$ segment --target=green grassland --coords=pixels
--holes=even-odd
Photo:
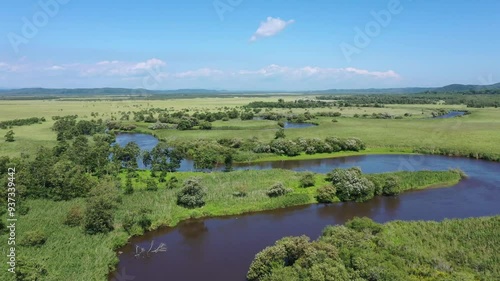
[[[342,117],[335,118],[339,122],[332,122],[332,118],[322,117],[312,120],[320,126],[308,128],[286,130],[287,138],[308,137],[316,137],[323,138],[329,136],[361,138],[367,145],[368,151],[375,150],[380,153],[389,152],[410,152],[417,148],[435,149],[439,148],[470,153],[486,153],[500,156],[500,113],[500,109],[494,108],[469,109],[473,114],[461,118],[441,119],[430,119],[431,113],[439,108],[463,110],[467,108],[459,105],[388,105],[384,108],[372,108],[354,107],[350,108],[281,109],[274,109],[273,112],[286,112],[302,113],[307,110],[311,112],[342,112]],[[159,100],[111,100],[89,101],[58,100],[14,101],[4,100],[0,101],[0,121],[18,118],[37,117],[45,117],[47,122],[30,126],[14,127],[16,141],[11,143],[1,142],[0,155],[15,156],[22,152],[31,153],[40,145],[51,146],[56,145],[55,134],[50,129],[53,123],[51,116],[76,114],[83,119],[91,119],[90,115],[93,111],[99,113],[98,118],[105,120],[120,116],[119,112],[136,111],[149,108],[165,108],[215,111],[244,105],[254,101],[275,101],[278,97],[247,97],[233,98],[206,98]],[[243,121],[236,119],[234,120],[213,122],[213,130],[190,130],[186,131],[170,130],[150,130],[147,123],[135,123],[138,127],[136,131],[150,133],[166,140],[186,140],[202,138],[249,138],[256,137],[262,141],[270,141],[278,127],[276,122],[264,120]],[[373,113],[387,113],[400,116],[407,112],[413,115],[402,119],[386,119],[352,118],[354,114],[371,114]],[[281,97],[286,100],[294,100],[299,97]],[[0,129],[0,138],[8,131]]]
[[[70,227],[62,223],[71,207],[85,205],[84,199],[76,199],[68,201],[30,200],[23,203],[30,208],[28,213],[17,220],[16,240],[21,241],[29,230],[42,230],[48,238],[44,245],[28,247],[16,244],[17,259],[26,262],[35,261],[48,271],[43,280],[103,280],[118,261],[114,249],[126,243],[130,235],[123,230],[121,223],[125,215],[129,212],[137,211],[144,207],[151,209],[150,217],[152,221],[151,230],[163,226],[173,226],[184,219],[239,214],[247,212],[265,210],[290,206],[316,203],[315,197],[316,189],[326,183],[323,175],[315,174],[315,186],[304,188],[299,187],[299,179],[303,173],[277,169],[275,170],[245,171],[203,173],[199,172],[179,172],[174,174],[181,182],[190,177],[199,177],[207,190],[206,205],[196,209],[186,209],[176,205],[176,194],[179,189],[166,189],[162,183],[158,191],[145,191],[145,182],[150,176],[150,171],[138,171],[137,180],[133,180],[135,192],[130,195],[124,195],[115,215],[114,231],[105,235],[86,235],[81,227]],[[440,186],[450,186],[460,181],[460,175],[452,171],[433,172],[429,171],[403,172],[373,175],[368,175],[373,179],[396,174],[401,180],[402,187],[406,190]],[[279,180],[294,191],[282,197],[270,198],[265,193],[268,188]],[[6,270],[6,262],[0,265],[0,280],[10,280],[11,275]],[[232,193],[246,191],[247,197],[236,197]],[[142,233],[142,229],[135,229],[131,234],[138,235]],[[122,185],[125,184],[126,174],[121,174]],[[4,233],[0,238],[6,242],[7,237]]]

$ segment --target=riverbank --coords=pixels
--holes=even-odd
[[[123,229],[124,218],[129,214],[145,208],[150,209],[149,218],[152,224],[147,230],[153,230],[165,226],[175,226],[181,221],[192,218],[202,218],[241,214],[249,212],[268,210],[279,208],[316,203],[314,196],[316,189],[324,184],[324,175],[315,174],[315,185],[308,188],[299,188],[299,179],[303,173],[286,170],[274,169],[272,170],[259,170],[237,171],[228,173],[216,172],[212,173],[180,172],[174,174],[180,182],[191,177],[200,177],[207,191],[206,205],[197,209],[186,209],[176,205],[176,194],[179,189],[167,189],[162,186],[156,191],[145,191],[145,181],[150,175],[149,171],[139,171],[137,180],[133,180],[135,192],[130,195],[124,195],[115,215],[114,230],[107,234],[85,235],[81,227],[71,227],[62,224],[71,208],[78,206],[84,209],[85,199],[55,202],[47,200],[27,200],[24,205],[29,207],[29,212],[20,218],[17,225],[18,240],[22,240],[29,231],[38,230],[45,234],[46,240],[44,246],[17,246],[19,254],[18,260],[30,269],[37,268],[45,273],[42,280],[103,280],[119,261],[114,250],[125,245],[131,236],[143,234],[143,230],[135,226],[128,232]],[[403,182],[412,188],[420,189],[426,186],[444,185],[449,186],[459,181],[461,177],[453,171],[436,172],[425,171],[421,172],[397,172]],[[290,195],[270,199],[265,193],[271,185],[279,181],[294,191]],[[1,280],[10,280],[11,275],[6,275],[5,264],[2,264],[2,272],[0,276]],[[235,196],[233,192],[247,192],[245,197]],[[413,182],[418,178],[420,182]],[[122,174],[122,180],[126,179]]]
[[[375,155],[414,155],[419,153],[414,153],[412,149],[406,148],[384,148],[378,147],[376,148],[368,148],[364,150],[360,151],[344,151],[332,153],[325,153],[309,154],[303,153],[297,156],[292,157],[288,156],[280,156],[276,155],[268,156],[264,156],[251,161],[245,162],[237,162],[239,163],[255,163],[275,161],[284,161],[305,160],[328,159],[354,156]]]

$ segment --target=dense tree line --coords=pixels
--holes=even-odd
[[[47,120],[43,117],[40,118],[36,117],[32,117],[30,118],[22,119],[18,119],[2,121],[0,123],[0,129],[6,129],[15,126],[22,126],[36,124],[41,123],[46,121]]]
[[[378,107],[383,107],[384,104],[437,104],[441,103],[450,104],[463,104],[473,108],[490,107],[496,107],[500,106],[500,90],[494,89],[490,89],[488,90],[484,90],[460,92],[453,93],[429,92],[418,94],[382,94],[360,95],[332,95],[318,96],[317,99],[322,101],[327,100],[335,100],[338,106],[342,106],[347,107],[351,106]]]
[[[249,103],[246,107],[249,108],[289,108],[287,109],[296,108],[319,108],[330,107],[334,105],[330,102],[315,100],[299,100],[291,101],[287,102],[280,98],[277,102],[273,102],[257,101]]]
[[[341,226],[327,226],[317,240],[311,242],[308,236],[286,237],[258,253],[250,266],[247,277],[251,281],[276,281],[280,280],[295,281],[342,280],[378,280],[382,281],[405,280],[499,280],[500,274],[497,262],[500,242],[497,231],[500,227],[500,216],[485,218],[473,218],[461,220],[446,220],[442,222],[409,222],[397,221],[381,225],[367,218],[356,218]]]
[[[52,130],[56,132],[58,141],[66,140],[70,140],[75,137],[84,135],[89,136],[100,133],[104,133],[106,129],[106,125],[102,119],[87,121],[89,120],[81,120],[77,121],[78,115],[69,115],[67,116],[56,116],[52,118],[55,120]]]

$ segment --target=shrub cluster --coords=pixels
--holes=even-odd
[[[365,144],[359,138],[352,138],[342,139],[335,137],[329,137],[324,140],[317,138],[313,138],[309,139],[305,138],[300,138],[292,140],[281,138],[276,139],[266,144],[261,143],[256,145],[253,149],[253,152],[258,153],[273,153],[278,155],[295,156],[304,152],[308,154],[325,153],[329,153],[343,151],[360,151],[366,148]]]
[[[292,189],[286,188],[284,184],[280,182],[279,182],[277,183],[276,183],[266,192],[267,196],[271,197],[277,197],[285,195],[288,193],[292,192]]]
[[[372,182],[362,175],[361,170],[355,166],[354,168],[344,169],[337,168],[333,170],[327,174],[327,180],[330,180],[336,189],[336,194],[340,201],[355,201],[360,202],[368,200],[374,197],[375,190],[375,186]]]

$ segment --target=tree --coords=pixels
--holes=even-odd
[[[103,179],[99,184],[92,189],[87,199],[84,217],[84,229],[87,234],[106,233],[114,229],[113,228],[114,210],[116,209],[120,199],[119,193],[114,182],[110,179]]]
[[[92,178],[89,174],[85,173],[84,169],[81,165],[76,165],[71,161],[63,159],[53,165],[49,178],[51,188],[48,189],[49,197],[55,200],[68,200],[73,198],[82,197],[86,195],[96,183],[96,180]]]
[[[133,170],[137,169],[138,165],[137,164],[137,158],[140,154],[140,149],[138,145],[134,142],[129,142],[123,148],[118,145],[114,146],[113,149],[113,160],[120,163],[121,165],[129,170]]]
[[[277,131],[276,131],[275,135],[275,139],[285,138],[286,137],[285,132],[283,128],[281,128]]]
[[[179,183],[178,179],[174,176],[172,176],[168,181],[166,185],[167,188],[169,189],[173,189],[177,188]]]
[[[161,177],[165,176],[167,172],[174,172],[178,169],[183,158],[182,154],[179,150],[170,148],[165,142],[159,142],[151,151],[144,154],[143,158],[144,164],[150,164],[152,172],[158,171],[162,172]]]
[[[370,199],[374,197],[375,188],[374,183],[369,180],[363,176],[360,169],[356,167],[352,168],[346,169],[337,168],[328,173],[327,177],[337,189],[337,197],[342,201],[353,201],[362,202]]]
[[[247,112],[242,112],[240,116],[241,120],[251,120],[255,117],[254,116],[253,112],[249,111]]]
[[[156,191],[158,190],[158,186],[155,180],[151,178],[149,178],[146,183],[146,190],[149,191]]]
[[[317,189],[317,193],[316,198],[319,203],[331,203],[333,202],[336,195],[336,188],[331,184],[327,184]]]
[[[132,181],[131,177],[127,176],[126,185],[125,184],[125,189],[124,193],[128,195],[129,194],[133,194],[134,190],[133,188]]]
[[[392,175],[386,179],[382,192],[384,195],[391,196],[399,194],[401,191],[401,181],[399,177],[394,175]]]
[[[179,130],[188,130],[192,129],[194,125],[193,124],[190,119],[184,118],[178,123],[177,128]]]
[[[304,174],[303,174],[300,179],[300,186],[304,188],[314,186],[315,184],[315,182],[314,173],[309,172]]]
[[[233,170],[233,157],[231,153],[227,154],[224,160],[224,166],[225,164],[224,172],[229,172]]]
[[[212,128],[212,123],[211,123],[207,121],[203,122],[202,122],[199,127],[200,127],[201,130],[211,130]]]
[[[12,142],[14,141],[14,137],[15,133],[14,134],[13,130],[9,130],[5,135],[5,141],[8,142]]]
[[[194,208],[201,207],[205,205],[205,199],[206,193],[203,186],[201,184],[199,178],[190,178],[185,181],[182,189],[177,195],[177,205],[187,208]]]

